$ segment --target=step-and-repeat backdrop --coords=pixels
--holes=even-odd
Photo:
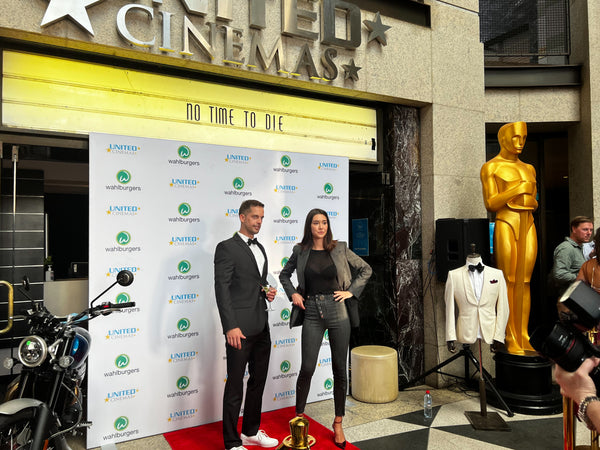
[[[239,229],[238,208],[244,199],[257,199],[265,204],[265,217],[258,238],[265,247],[269,261],[269,282],[279,290],[269,315],[272,343],[269,374],[263,400],[264,411],[295,405],[295,385],[300,365],[300,328],[289,329],[290,304],[278,280],[278,276],[294,245],[302,239],[304,221],[308,210],[318,207],[328,212],[335,239],[348,240],[348,159],[335,157],[102,134],[90,134],[90,256],[90,299],[94,297],[112,283],[120,270],[127,269],[134,273],[135,281],[128,287],[116,286],[98,301],[124,302],[136,301],[135,308],[90,321],[93,340],[88,373],[88,418],[94,423],[88,432],[88,448],[128,440],[221,420],[222,397],[226,376],[225,342],[215,301],[213,256],[216,245]],[[332,398],[331,361],[327,335],[325,334],[308,401]]]

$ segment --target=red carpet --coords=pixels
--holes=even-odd
[[[220,421],[200,426],[167,433],[163,435],[173,450],[201,449],[206,450],[224,450],[222,434],[222,422]],[[289,425],[289,420],[294,417],[295,411],[294,406],[278,410],[262,413],[261,428],[265,430],[268,435],[281,441],[290,434]],[[340,450],[333,444],[333,432],[306,416],[309,421],[309,435],[316,437],[316,443],[312,448],[320,450]],[[347,443],[346,450],[359,450],[356,446]],[[247,446],[249,450],[261,448],[254,446]],[[241,417],[237,427],[241,431]]]

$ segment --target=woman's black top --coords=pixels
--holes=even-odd
[[[337,279],[337,270],[329,253],[325,250],[312,250],[311,248],[305,271],[306,296],[321,294],[331,294],[335,291],[339,290]]]

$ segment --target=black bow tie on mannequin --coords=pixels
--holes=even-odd
[[[258,245],[258,241],[257,238],[251,239],[249,238],[247,242],[248,246],[249,246],[253,244]]]
[[[481,273],[484,269],[484,266],[483,266],[480,261],[477,265],[469,265],[468,267],[471,272],[473,272],[476,270]]]

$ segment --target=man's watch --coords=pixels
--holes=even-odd
[[[584,423],[589,430],[596,431],[595,427],[590,419],[587,414],[587,410],[590,403],[596,401],[600,401],[600,398],[596,396],[587,396],[579,403],[579,407],[577,415],[578,419]]]

